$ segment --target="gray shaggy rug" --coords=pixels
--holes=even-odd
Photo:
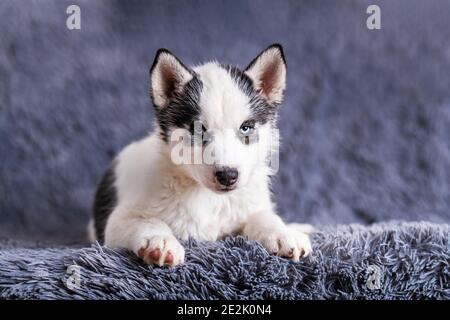
[[[0,258],[2,265],[0,272],[0,298],[15,299],[218,299],[450,299],[450,228],[446,225],[423,223],[393,223],[369,226],[351,225],[319,231],[312,235],[314,253],[303,261],[296,263],[268,254],[260,244],[236,236],[212,243],[192,241],[186,243],[187,263],[174,269],[156,268],[144,265],[133,254],[123,251],[115,251],[95,244],[88,248],[29,248],[25,243],[16,249],[17,243],[6,241],[1,244]]]

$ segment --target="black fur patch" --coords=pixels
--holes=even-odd
[[[195,75],[194,78],[185,85],[182,92],[178,94],[176,94],[169,104],[163,108],[156,107],[156,117],[161,129],[162,139],[168,143],[170,130],[172,128],[189,128],[193,122],[199,119],[200,111],[198,104],[200,99],[200,96],[203,86],[202,82]]]
[[[221,67],[225,69],[230,75],[233,80],[237,83],[240,90],[244,92],[249,97],[253,95],[254,93],[253,81],[245,73],[235,66],[222,64]]]
[[[278,106],[277,104],[270,104],[260,95],[254,90],[253,82],[251,78],[246,75],[243,71],[236,67],[231,65],[220,65],[228,72],[232,78],[238,85],[241,91],[245,93],[250,99],[250,106],[252,113],[252,119],[257,122],[261,124],[265,124],[269,121],[273,121],[276,117]]]
[[[110,215],[115,207],[117,203],[117,194],[116,189],[114,185],[115,179],[115,163],[105,172],[98,186],[95,196],[93,207],[93,211],[94,225],[97,239],[100,243],[104,244],[104,234],[107,221]]]
[[[275,121],[278,109],[278,104],[270,104],[263,98],[260,95],[256,94],[251,97],[250,103],[252,114],[252,119],[261,124],[266,124],[264,123]]]

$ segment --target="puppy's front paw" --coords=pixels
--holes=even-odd
[[[184,258],[185,254],[183,246],[181,245],[175,237],[171,235],[167,236],[162,236],[158,235],[158,236],[147,237],[142,239],[140,243],[139,247],[136,252],[139,257],[143,259],[146,263],[161,266],[168,266],[172,267],[180,264],[184,262]]]
[[[284,228],[284,229],[272,231],[265,235],[261,236],[259,242],[270,252],[279,256],[287,258],[297,262],[300,258],[308,256],[312,251],[312,247],[308,235],[297,231]]]

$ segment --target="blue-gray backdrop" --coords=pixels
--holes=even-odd
[[[148,69],[158,48],[168,47],[189,65],[212,59],[244,66],[262,49],[273,42],[283,43],[288,64],[288,88],[279,123],[283,140],[279,175],[274,181],[274,196],[283,217],[289,221],[306,221],[320,226],[354,222],[368,224],[376,221],[397,220],[425,220],[450,223],[450,1],[402,1],[280,1],[258,0],[231,1],[205,0],[177,1],[96,1],[2,0],[0,6],[0,236],[68,242],[79,241],[83,238],[96,183],[113,156],[126,144],[145,135],[151,128],[153,114],[148,95]],[[81,30],[70,31],[66,27],[66,7],[73,2],[81,7]],[[367,30],[366,25],[366,8],[370,3],[381,6],[381,30]]]

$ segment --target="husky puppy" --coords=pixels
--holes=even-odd
[[[101,180],[96,193],[91,224],[93,237],[108,247],[129,249],[149,264],[164,266],[175,266],[184,262],[185,251],[178,239],[183,240],[192,237],[201,240],[213,241],[228,235],[241,234],[262,244],[269,252],[296,261],[312,252],[307,230],[299,225],[286,225],[276,213],[270,191],[270,177],[274,172],[268,160],[278,145],[278,132],[276,128],[277,111],[282,99],[286,84],[286,63],[281,45],[273,44],[263,51],[243,70],[236,67],[212,62],[191,68],[186,66],[167,49],[159,49],[150,71],[150,94],[154,107],[156,121],[151,135],[124,148],[115,159]],[[211,161],[196,158],[194,150],[205,152],[209,148]]]

